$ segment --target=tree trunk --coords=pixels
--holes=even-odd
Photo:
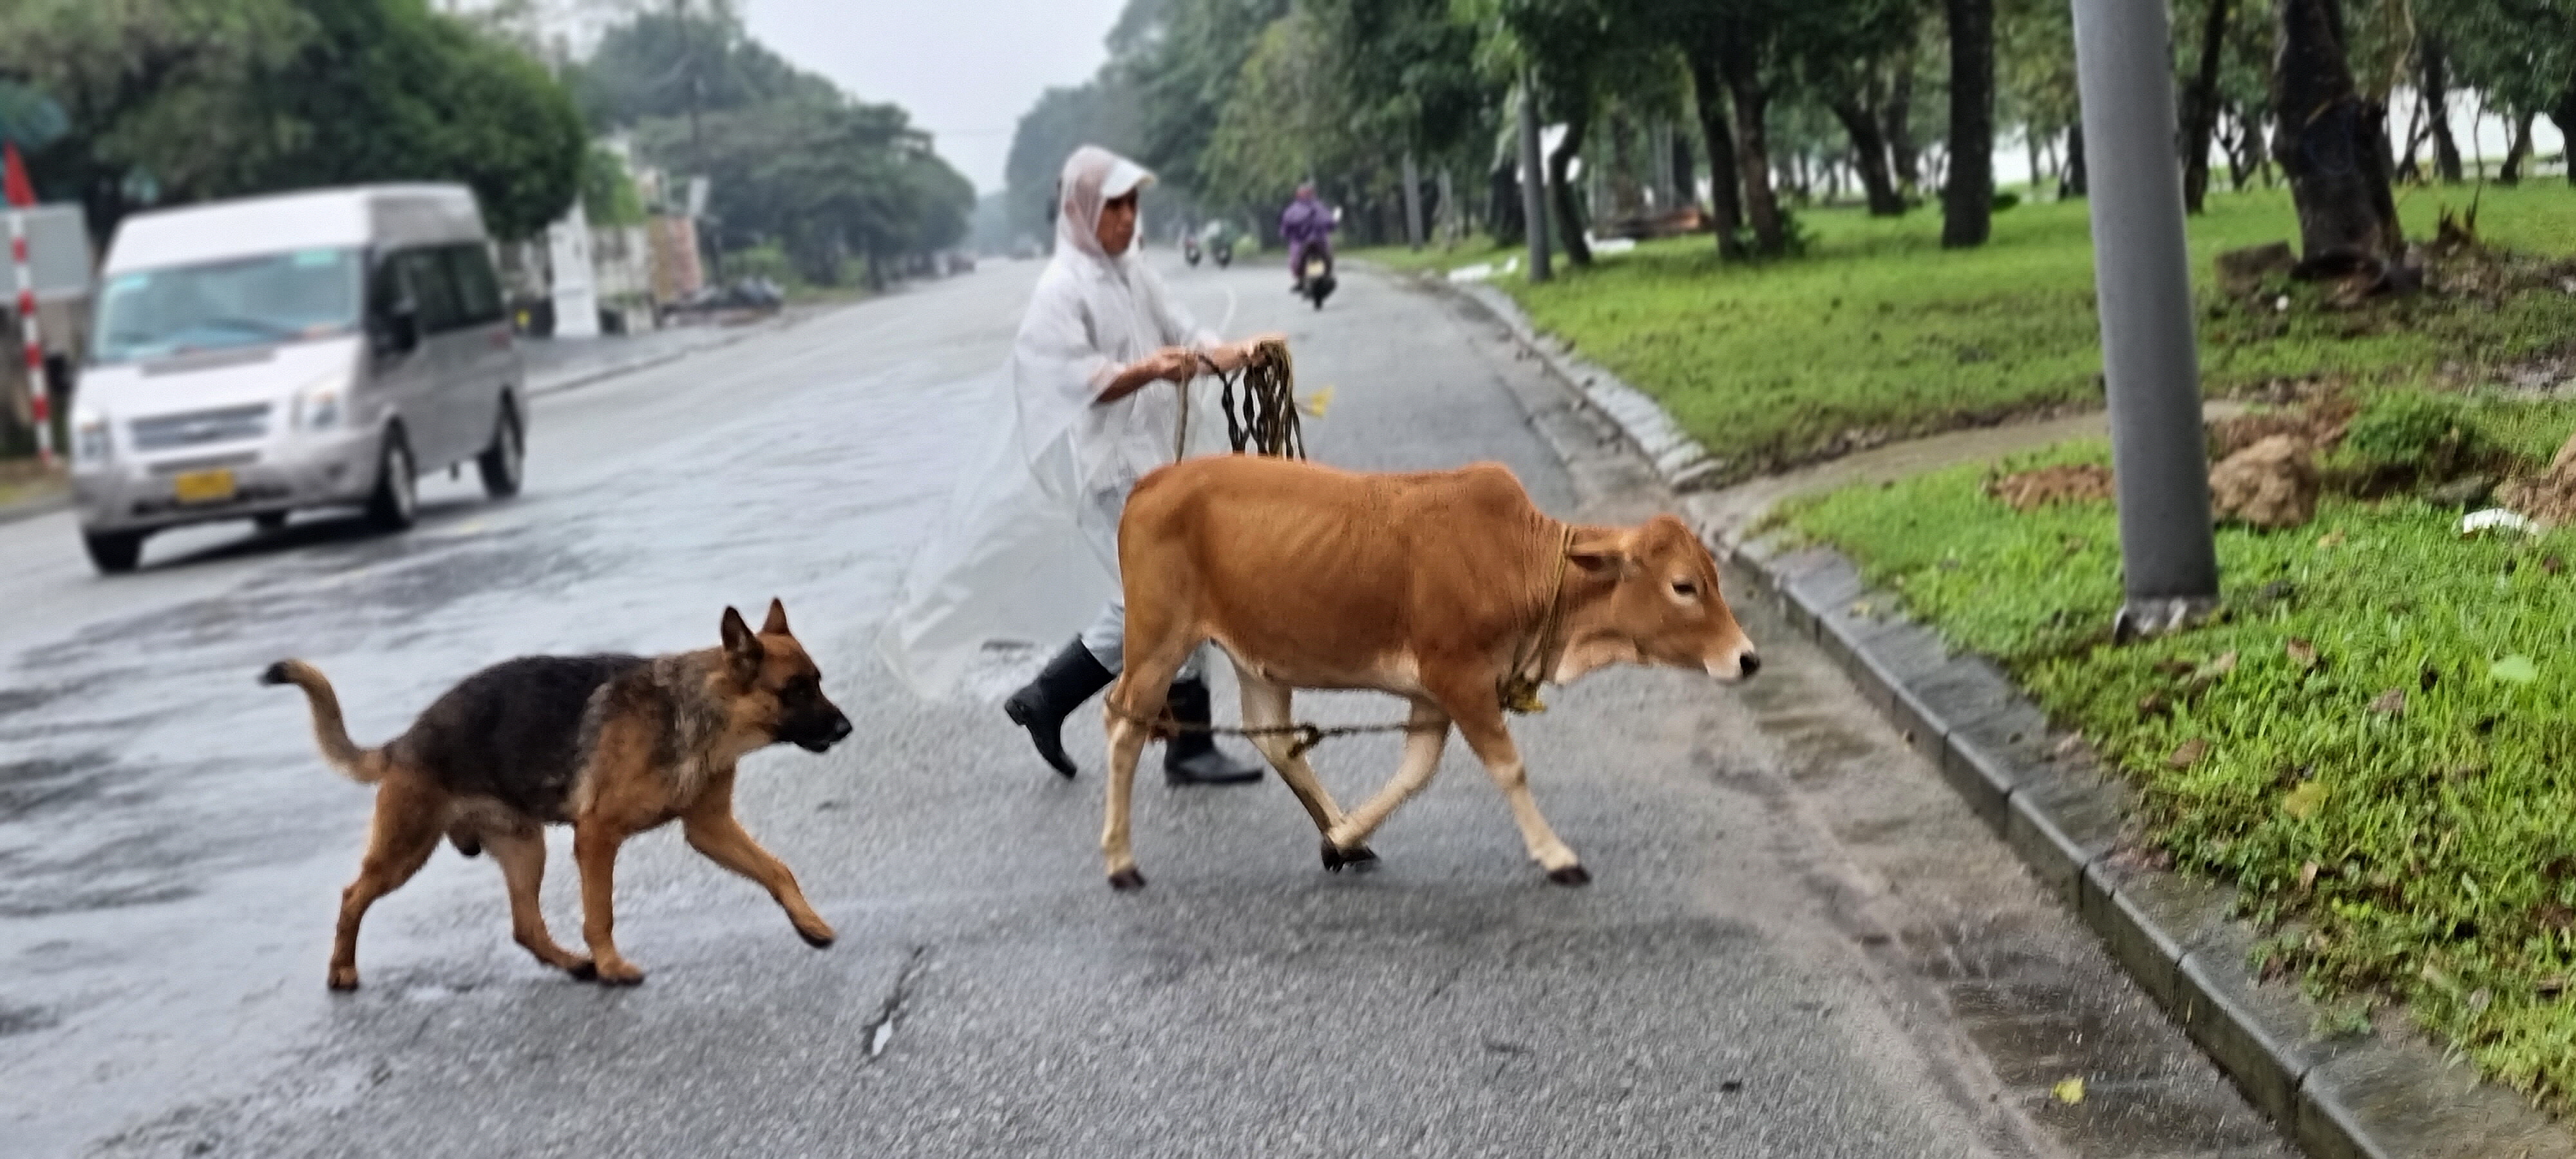
[[[2061,181],[2060,192],[2061,198],[2083,198],[2089,196],[2089,179],[2087,171],[2085,146],[2081,121],[2069,127],[2066,172]]]
[[[2532,152],[2532,132],[2536,115],[2532,112],[2526,111],[2512,117],[2508,149],[2497,179],[2500,185],[2518,185],[2522,175],[2523,167]]]
[[[1689,53],[1688,60],[1705,150],[1709,158],[1712,218],[1721,256],[1734,259],[1744,255],[1738,235],[1744,224],[1738,153],[1729,123],[1729,104],[1714,51],[1702,44]]]
[[[2390,162],[2382,109],[2366,101],[2357,93],[2348,65],[2338,0],[2278,0],[2278,38],[2272,78],[2273,102],[2283,124],[2274,142],[2275,155],[2289,179],[2300,224],[2303,265],[2313,272],[2332,267],[2381,266],[2398,259],[2403,241],[2390,187]]]
[[[1667,131],[1670,153],[1670,170],[1673,176],[1673,201],[1664,209],[1675,210],[1686,205],[1695,205],[1697,201],[1697,189],[1694,158],[1689,146],[1687,132]]]
[[[2456,184],[2463,180],[2461,155],[2452,132],[2448,111],[2447,64],[2441,41],[2427,34],[2419,43],[2418,54],[2421,67],[2420,92],[2427,107],[2435,151],[2436,170],[2442,182]]]
[[[2570,87],[2560,96],[2551,115],[2565,143],[2564,151],[2567,156],[2565,175],[2571,187],[2576,187],[2576,83],[2571,83]]]
[[[1585,235],[1579,200],[1569,178],[1570,166],[1581,151],[1591,113],[1588,101],[1577,102],[1558,146],[1548,157],[1548,178],[1562,247],[1569,262],[1578,267],[1592,264],[1592,255]]]
[[[1894,183],[1889,164],[1889,153],[1879,120],[1854,97],[1845,96],[1834,102],[1832,111],[1845,127],[1855,151],[1855,165],[1872,216],[1889,217],[1904,215],[1907,207],[1904,198]]]
[[[1951,56],[1951,107],[1948,181],[1944,193],[1944,223],[1942,244],[1946,249],[1981,246],[1990,236],[1993,195],[1992,158],[1995,97],[1994,72],[1993,0],[1946,0]]]
[[[2183,132],[2184,187],[2187,213],[2202,213],[2209,179],[2209,152],[2218,110],[2218,86],[2231,0],[2207,0],[2208,10],[2204,27],[2198,71],[2188,100]]]
[[[2232,188],[2239,193],[2246,189],[2252,176],[2253,167],[2261,152],[2257,137],[2259,132],[2258,117],[2242,109],[2233,110],[2236,134],[2228,150]]]
[[[2407,129],[2400,139],[2405,143],[2397,156],[2393,179],[2401,183],[2421,183],[2422,176],[2417,154],[2425,139],[2424,121],[2424,103],[2420,98],[2413,104]]]
[[[1526,216],[1523,209],[1523,193],[1514,160],[1506,155],[1488,172],[1488,231],[1499,245],[1517,245],[1526,240]]]
[[[1910,50],[1899,56],[1893,68],[1888,100],[1881,112],[1884,138],[1887,145],[1894,177],[1903,192],[1921,188],[1920,150],[1912,135],[1910,118],[1914,81],[1914,59]]]
[[[1769,98],[1748,47],[1739,39],[1731,39],[1722,51],[1721,66],[1730,95],[1735,124],[1739,174],[1742,179],[1746,218],[1752,230],[1756,252],[1776,256],[1786,250],[1786,233],[1773,186],[1765,120]]]

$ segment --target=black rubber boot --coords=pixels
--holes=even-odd
[[[1262,779],[1263,766],[1238,763],[1217,748],[1214,736],[1207,732],[1181,732],[1166,743],[1165,766],[1167,782],[1174,784],[1246,784]],[[1208,685],[1202,680],[1174,681],[1167,695],[1167,706],[1175,722],[1184,725],[1205,725],[1211,722],[1211,698]]]
[[[1066,717],[1115,680],[1115,675],[1102,665],[1078,637],[1064,648],[1030,683],[1013,693],[1004,703],[1005,712],[1014,723],[1028,730],[1039,755],[1064,778],[1073,778],[1079,770],[1062,748],[1061,727]]]

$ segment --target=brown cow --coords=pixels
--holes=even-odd
[[[1229,651],[1240,681],[1246,727],[1286,725],[1294,688],[1380,690],[1412,703],[1403,760],[1392,782],[1351,814],[1341,812],[1286,734],[1255,740],[1321,830],[1326,868],[1373,859],[1365,843],[1391,812],[1430,781],[1453,723],[1505,794],[1530,854],[1559,885],[1582,885],[1589,876],[1542,816],[1527,789],[1524,768],[1504,721],[1504,687],[1513,676],[1562,684],[1614,663],[1685,667],[1730,682],[1755,674],[1760,660],[1722,597],[1712,555],[1680,520],[1663,514],[1636,528],[1567,525],[1542,513],[1509,470],[1492,463],[1432,474],[1361,474],[1274,458],[1239,455],[1193,459],[1157,470],[1135,488],[1120,521],[1119,552],[1127,608],[1125,671],[1107,701],[1111,765],[1103,848],[1113,887],[1141,887],[1129,840],[1130,785],[1172,676],[1195,647],[1212,639]]]

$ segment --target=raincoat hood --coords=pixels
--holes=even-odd
[[[1067,160],[1059,178],[1059,202],[1056,225],[1059,254],[1069,249],[1097,261],[1106,262],[1127,258],[1133,251],[1114,260],[1102,250],[1097,235],[1099,220],[1108,202],[1136,191],[1156,181],[1154,175],[1132,161],[1097,146],[1084,145],[1076,150]]]

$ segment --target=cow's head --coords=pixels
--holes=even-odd
[[[1562,653],[1553,678],[1559,685],[1611,664],[1630,663],[1701,670],[1727,683],[1753,676],[1761,666],[1758,654],[1721,594],[1717,567],[1709,551],[1682,521],[1664,513],[1637,528],[1579,528],[1570,546]]]

